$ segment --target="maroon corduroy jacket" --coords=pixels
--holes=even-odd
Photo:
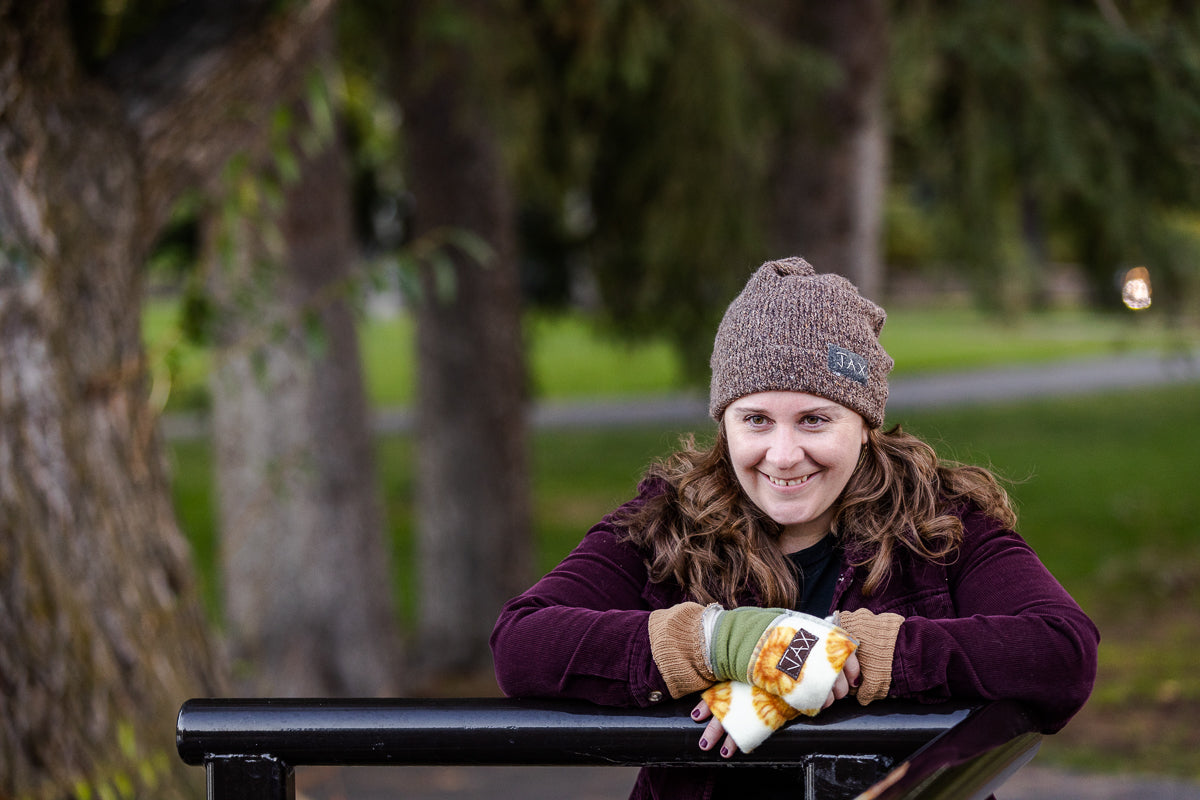
[[[947,698],[1022,699],[1040,714],[1044,732],[1056,732],[1082,707],[1091,692],[1095,676],[1099,635],[1095,626],[1020,536],[978,513],[963,513],[964,534],[961,546],[949,563],[932,563],[903,552],[886,586],[867,597],[861,592],[865,571],[844,562],[833,600],[833,609],[896,613],[905,617],[895,647],[890,696],[933,702]],[[671,698],[651,655],[648,628],[649,612],[689,600],[677,584],[650,581],[644,553],[623,540],[622,530],[611,513],[592,529],[570,555],[531,588],[505,605],[491,638],[498,684],[508,696],[578,698],[609,706],[649,706]],[[632,797],[709,797],[712,770],[643,769]],[[646,482],[633,505],[665,489],[661,483]],[[755,604],[755,594],[748,588],[745,604]]]

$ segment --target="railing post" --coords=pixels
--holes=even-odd
[[[294,779],[294,769],[283,761],[267,756],[213,756],[206,760],[207,800],[295,800]]]
[[[857,796],[871,788],[895,766],[895,760],[877,755],[816,755],[805,758],[804,775],[804,800],[817,800],[821,798]]]

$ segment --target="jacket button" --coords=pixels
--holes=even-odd
[[[655,690],[650,693],[648,697],[649,702],[654,703],[660,703],[663,699],[663,692]]]

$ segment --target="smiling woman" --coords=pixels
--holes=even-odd
[[[747,499],[780,525],[779,548],[786,554],[815,545],[829,533],[835,514],[834,506],[849,481],[867,439],[867,428],[859,414],[838,404],[803,392],[771,391],[752,394],[738,399],[725,410],[723,418],[731,464]]]
[[[1098,634],[1094,625],[1014,530],[1015,515],[995,478],[984,469],[942,463],[929,445],[898,428],[882,430],[892,360],[879,344],[885,313],[837,274],[817,274],[805,260],[794,258],[763,264],[727,310],[714,341],[709,411],[718,428],[713,446],[701,449],[690,438],[668,459],[651,467],[632,500],[594,526],[572,553],[533,587],[506,605],[491,637],[499,685],[509,695],[573,697],[609,705],[646,706],[699,693],[692,717],[704,726],[698,745],[728,757],[754,748],[787,721],[852,696],[862,705],[885,697],[1017,699],[1039,713],[1043,732],[1057,731],[1084,705],[1094,682]],[[779,771],[646,769],[634,787],[633,797],[727,797],[797,789],[796,777]]]

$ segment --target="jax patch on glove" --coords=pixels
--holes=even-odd
[[[741,751],[747,753],[752,752],[776,730],[801,713],[778,697],[761,688],[739,681],[725,681],[711,686],[702,693],[702,697],[715,717],[720,720],[726,733],[731,736]]]
[[[798,612],[750,607],[727,610],[712,605],[705,613],[703,624],[712,670],[717,679],[748,683],[783,699],[787,704],[801,713],[812,716],[820,711],[847,659],[857,648],[857,641],[834,623],[833,618],[823,619]]]

